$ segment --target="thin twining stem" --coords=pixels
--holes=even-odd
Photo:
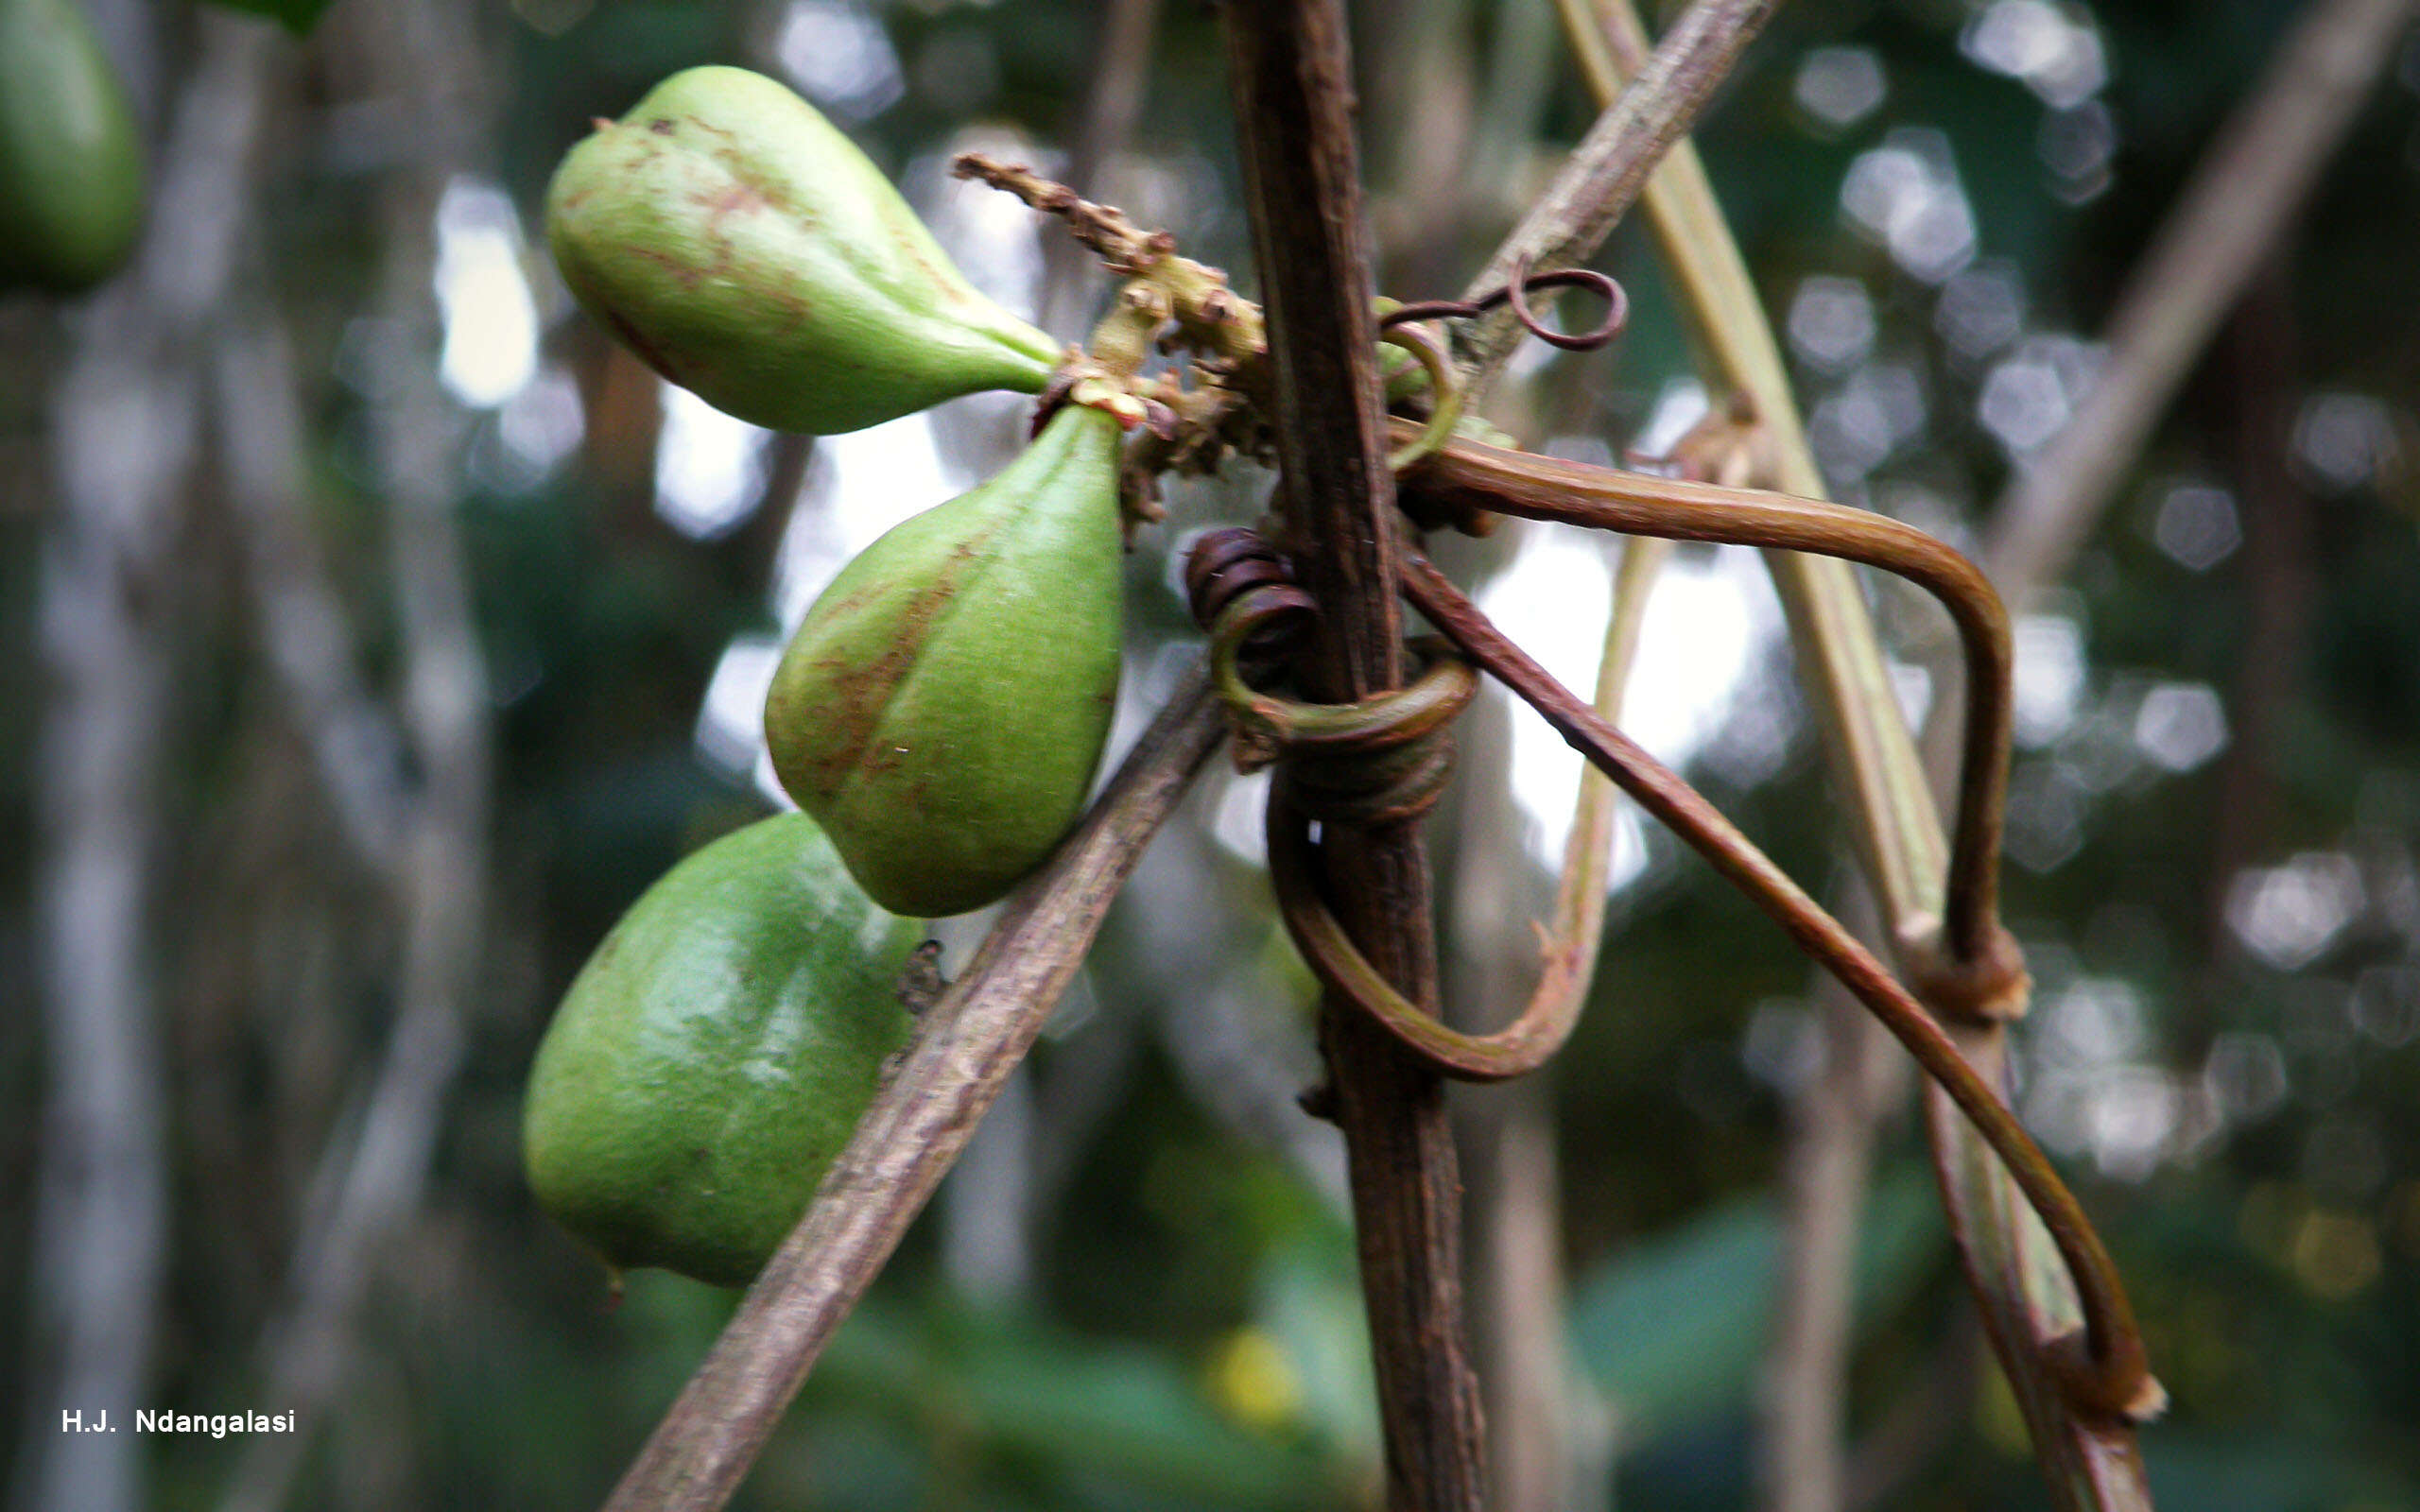
[[[1559,978],[1577,978],[1580,964],[1569,941],[1561,942],[1568,960],[1548,959],[1548,975],[1521,1016],[1505,1028],[1480,1036],[1459,1031],[1425,1011],[1388,983],[1353,943],[1320,894],[1306,815],[1294,805],[1281,784],[1271,789],[1264,814],[1270,875],[1289,936],[1322,985],[1352,1002],[1435,1071],[1460,1080],[1486,1083],[1516,1078],[1536,1070],[1559,1051],[1576,1025],[1584,992],[1555,989]]]
[[[1612,788],[1593,769],[1583,776],[1551,933],[1543,930],[1542,978],[1527,1005],[1505,1028],[1478,1035],[1458,1031],[1404,996],[1362,955],[1321,897],[1296,791],[1325,757],[1357,756],[1354,779],[1344,789],[1311,780],[1330,813],[1348,793],[1362,816],[1405,821],[1426,810],[1450,771],[1450,751],[1433,738],[1463,709],[1477,675],[1461,657],[1435,659],[1412,689],[1343,705],[1304,705],[1250,688],[1241,662],[1251,648],[1265,655],[1300,633],[1317,607],[1287,579],[1284,564],[1263,537],[1246,528],[1204,535],[1189,554],[1185,576],[1191,608],[1212,631],[1212,683],[1228,705],[1241,767],[1294,758],[1269,808],[1270,872],[1288,934],[1325,987],[1360,1007],[1435,1071],[1460,1079],[1495,1082],[1533,1072],[1561,1048],[1576,1023],[1600,934]],[[1598,702],[1609,713],[1636,641],[1639,600],[1652,567],[1633,552],[1622,572],[1624,598],[1610,627]]]
[[[1988,1014],[1994,992],[2021,988],[2021,967],[1997,920],[1996,877],[2012,717],[2011,645],[2005,611],[1989,582],[1969,560],[1944,542],[1911,526],[1873,512],[1774,492],[1635,473],[1456,439],[1405,480],[1405,490],[1440,503],[1645,536],[1778,548],[1845,558],[1910,578],[1939,599],[1954,622],[1963,647],[1968,679],[1959,811],[1948,877],[1944,931],[1949,962],[1975,963],[1980,976],[1960,1005]]]
[[[1213,676],[1235,721],[1239,760],[1298,759],[1270,796],[1265,821],[1270,878],[1289,936],[1322,985],[1357,1005],[1440,1074],[1473,1082],[1502,1081],[1533,1073],[1561,1049],[1579,1020],[1600,933],[1611,788],[1593,769],[1584,775],[1552,932],[1542,930],[1542,975],[1536,989],[1512,1023],[1484,1035],[1457,1030],[1403,995],[1363,956],[1320,894],[1306,811],[1294,791],[1305,775],[1299,759],[1349,752],[1373,752],[1361,777],[1395,819],[1414,816],[1431,802],[1447,768],[1412,744],[1435,733],[1467,703],[1475,673],[1459,658],[1435,661],[1412,692],[1382,695],[1349,705],[1301,705],[1245,686],[1237,660],[1244,645],[1298,622],[1309,600],[1292,589],[1260,582],[1238,593],[1218,615],[1213,633]],[[1627,597],[1607,631],[1610,678],[1600,676],[1599,706],[1609,710],[1636,637],[1637,607],[1650,568],[1623,575]],[[1195,570],[1209,574],[1235,571],[1238,558],[1206,537]],[[1435,683],[1439,693],[1421,696],[1419,687]]]
[[[1990,1143],[2039,1216],[2073,1275],[2085,1324],[2083,1359],[2054,1352],[2051,1365],[2081,1407],[2122,1416],[2162,1397],[2150,1373],[2134,1314],[2113,1263],[2076,1198],[2012,1113],[1968,1065],[1940,1026],[1868,951],[1697,792],[1602,718],[1500,632],[1456,587],[1422,557],[1407,555],[1401,586],[1409,601],[1462,651],[1536,709],[1562,736],[1749,896],[1878,1017]]]
[[[1608,779],[1583,765],[1559,881],[1552,925],[1541,931],[1542,975],[1523,1013],[1576,1014],[1586,993],[1598,958],[1609,896],[1608,884],[1616,793]],[[1610,724],[1617,718],[1642,635],[1646,605],[1656,578],[1672,549],[1667,541],[1644,538],[1625,541],[1615,579],[1615,601],[1602,642],[1593,706]]]
[[[1489,1082],[1516,1078],[1537,1069],[1559,1051],[1576,1026],[1598,955],[1608,898],[1606,881],[1615,789],[1594,766],[1583,766],[1550,926],[1540,926],[1541,975],[1528,1002],[1505,1027],[1481,1036],[1457,1031],[1401,996],[1363,958],[1320,896],[1305,818],[1278,788],[1264,813],[1270,874],[1289,935],[1322,984],[1351,999],[1438,1070],[1463,1081]],[[1650,538],[1629,541],[1617,575],[1616,605],[1605,633],[1594,706],[1608,722],[1615,719],[1637,646],[1647,595],[1669,548],[1667,542]]]

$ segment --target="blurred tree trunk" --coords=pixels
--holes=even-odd
[[[2278,740],[2301,681],[2319,586],[2313,500],[2289,462],[2303,376],[2289,273],[2291,252],[2281,249],[2264,267],[2227,323],[2211,366],[2207,410],[2214,430],[2234,441],[2230,464],[2243,544],[2238,560],[2247,603],[2246,621],[2228,706],[2231,738],[2219,765],[2200,943],[2209,988],[2204,1005],[2222,1002],[2224,973],[2241,959],[2225,919],[2228,897],[2237,873],[2260,858],[2274,831],[2278,801]],[[2194,1063],[2217,1029],[2206,1008],[2180,1025],[2180,1063]]]
[[[1411,299],[1443,296],[1462,274],[1465,259],[1459,254],[1465,221],[1467,175],[1475,104],[1468,33],[1469,0],[1417,0],[1408,7],[1369,7],[1355,33],[1365,39],[1371,56],[1362,88],[1370,98],[1371,227],[1377,249],[1379,288]]]
[[[14,1494],[26,1512],[115,1512],[143,1504],[133,1411],[145,1403],[167,1242],[167,1175],[160,1040],[147,966],[154,943],[146,897],[161,833],[162,735],[175,696],[173,542],[197,441],[198,351],[226,291],[233,237],[255,199],[251,167],[271,34],[261,25],[200,16],[198,60],[180,88],[138,261],[79,312],[53,417],[57,500],[43,577],[42,639],[52,689],[41,736],[44,1001],[48,1065],[35,1215],[29,1413]],[[63,1412],[80,1413],[84,1433],[62,1432]]]
[[[432,304],[438,204],[448,180],[475,162],[490,115],[492,61],[480,43],[477,11],[462,0],[397,0],[353,15],[360,25],[329,40],[349,46],[362,93],[417,133],[390,144],[403,161],[385,183],[381,214],[383,318],[396,335],[381,347],[372,430],[402,658],[397,719],[418,777],[402,806],[401,841],[389,880],[403,943],[391,1020],[379,1059],[360,1075],[362,1113],[323,1152],[320,1183],[334,1198],[296,1240],[284,1311],[266,1332],[270,1400],[300,1417],[297,1432],[251,1438],[228,1496],[229,1508],[264,1512],[286,1504],[313,1430],[324,1424],[355,1367],[358,1314],[374,1280],[422,1202],[446,1102],[463,1057],[469,1000],[486,940],[493,735],[485,664],[473,622],[468,565],[458,520],[465,422],[439,387],[436,365],[441,339]]]
[[[1576,1374],[1566,1342],[1562,1211],[1551,1091],[1544,1073],[1499,1087],[1461,1089],[1456,1101],[1458,1140],[1463,1151],[1474,1347],[1489,1430],[1490,1506],[1500,1512],[1550,1512],[1592,1502],[1576,1495]],[[1503,1026],[1530,993],[1538,971],[1535,922],[1554,915],[1553,882],[1531,863],[1521,841],[1525,821],[1509,783],[1512,719],[1529,715],[1492,687],[1466,713],[1457,727],[1457,765],[1464,776],[1455,796],[1450,915],[1456,948],[1446,954],[1447,999],[1459,1028],[1486,1033]]]
[[[1878,1125],[1891,1108],[1906,1101],[1912,1067],[1876,1017],[1826,974],[1815,986],[1819,1066],[1789,1095],[1782,1179],[1786,1236],[1771,1336],[1764,1354],[1755,1406],[1758,1504],[1770,1512],[1840,1512],[1847,1494],[1846,1432],[1858,1228],[1866,1213]],[[1841,911],[1862,939],[1878,937],[1869,895],[1861,885],[1851,885]]]

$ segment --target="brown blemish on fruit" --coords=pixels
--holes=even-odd
[[[648,129],[658,135],[669,136],[674,134],[677,129],[674,122],[667,118],[656,118],[648,123]]]
[[[710,218],[717,222],[735,214],[752,213],[768,208],[769,202],[766,196],[747,183],[735,181],[717,191],[702,191],[690,196],[693,201],[704,207]]]
[[[815,709],[793,709],[791,715],[813,721],[803,746],[800,777],[812,791],[836,795],[852,776],[871,777],[894,768],[904,760],[881,735],[890,706],[971,571],[979,567],[982,549],[1001,526],[996,522],[976,535],[952,544],[942,568],[901,607],[883,653],[863,662],[838,654],[818,658],[813,665],[827,699]],[[888,597],[887,585],[871,584],[835,604],[826,613],[836,622],[851,619]]]
[[[890,238],[897,250],[935,286],[955,291],[958,281],[945,269],[935,265],[926,254],[926,250],[907,228],[894,228]]]
[[[757,196],[762,202],[810,230],[816,225],[815,217],[799,211],[789,185],[780,174],[765,172],[762,164],[756,159],[736,146],[710,150],[704,156],[738,185]],[[721,130],[708,126],[707,129]]]
[[[711,265],[701,266],[652,248],[629,244],[617,249],[624,255],[652,263],[662,267],[686,288],[694,288],[706,278],[726,276],[734,269],[735,253],[727,239],[717,239],[714,245],[716,255]]]

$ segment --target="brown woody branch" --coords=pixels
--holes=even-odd
[[[1231,84],[1270,339],[1272,407],[1292,547],[1322,612],[1303,674],[1313,697],[1348,702],[1401,685],[1400,611],[1393,598],[1400,551],[1376,369],[1373,294],[1351,112],[1352,85],[1342,9],[1337,0],[1238,0],[1226,11]],[[1322,1016],[1322,1039],[1333,1082],[1332,1109],[1348,1141],[1357,1232],[1387,1448],[1390,1505],[1401,1512],[1476,1512],[1483,1481],[1478,1389],[1464,1355],[1460,1271],[1460,1186],[1442,1084],[1357,1013],[1330,998]],[[1403,994],[1433,1014],[1438,993],[1426,849],[1415,825],[1399,822],[1362,830],[1334,825],[1324,850],[1338,911],[1361,950]]]
[[[1776,0],[1697,0],[1678,19],[1635,77],[1599,116],[1547,191],[1512,232],[1465,292],[1472,299],[1504,286],[1516,262],[1541,272],[1577,265],[1594,253],[1634,202],[1667,151],[1689,128],[1780,2]],[[1476,389],[1483,388],[1518,343],[1523,329],[1509,310],[1499,310],[1458,335],[1459,356]]]
[[[2108,363],[2048,453],[2022,472],[1994,515],[1983,559],[2014,609],[2062,575],[2120,483],[2171,397],[2291,217],[2396,51],[2394,43],[2420,9],[2411,0],[2325,0],[2310,7],[2252,98],[2230,116],[2149,250],[2130,274],[2108,326]]]

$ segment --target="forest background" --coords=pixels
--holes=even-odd
[[[544,255],[537,207],[562,151],[675,68],[738,61],[788,78],[890,169],[978,284],[1071,338],[1108,287],[1050,226],[942,168],[969,146],[1060,174],[1253,285],[1215,12],[1143,0],[339,2],[305,38],[220,9],[93,0],[151,144],[151,222],[134,269],[84,301],[0,298],[0,1408],[17,1507],[589,1507],[602,1496],[728,1314],[729,1295],[648,1273],[611,1310],[602,1271],[533,1210],[519,1171],[520,1088],[553,1003],[621,908],[683,852],[767,810],[754,711],[778,637],[850,552],[1000,464],[1023,406],[986,400],[818,443],[752,431],[664,387],[573,309]],[[2081,1189],[2128,1275],[2174,1410],[2143,1441],[2163,1505],[2337,1512],[2420,1503],[2420,49],[2407,37],[2089,534],[2022,602],[2007,894],[2038,988],[2017,1040],[2017,1107]],[[1335,1131],[1302,1115],[1313,991],[1267,903],[1252,782],[1213,773],[1155,848],[1036,1055],[813,1380],[737,1505],[755,1507],[1281,1507],[1374,1504],[1377,1442]],[[1617,838],[1612,927],[1588,1017],[1544,1093],[1464,1097],[1481,1360],[1569,1358],[1545,1400],[1490,1391],[1500,1464],[1553,1460],[1562,1505],[1774,1505],[1776,1319],[1812,1246],[1854,1239],[1840,1505],[2037,1507],[2044,1493],[1958,1279],[1899,1071],[1749,905],[1633,816]],[[1782,9],[1699,135],[1785,344],[1832,490],[1985,552],[2009,486],[2088,406],[2114,301],[2220,129],[2315,6],[2263,0],[1808,0]],[[1427,299],[1461,286],[1596,113],[1547,0],[1357,6],[1362,138],[1383,292]],[[1752,554],[1685,552],[1656,590],[1627,723],[1821,892],[1841,885],[1846,854],[1774,603]],[[1465,724],[1461,786],[1437,819],[1449,998],[1497,1002],[1524,989],[1578,765],[1527,716],[1486,703]],[[1637,312],[1611,352],[1521,362],[1491,414],[1530,446],[1600,461],[1668,443],[1704,398],[1650,242],[1626,228],[1604,256]],[[1565,680],[1585,687],[1608,597],[1609,551],[1534,525],[1445,550],[1451,569]],[[1206,524],[1249,520],[1267,480],[1245,471],[1175,493],[1129,562],[1128,740],[1194,647],[1171,549]],[[62,1438],[58,1412],[104,1400],[192,1413],[299,1412],[293,1435]],[[1877,591],[1910,709],[1930,703],[1931,611]],[[960,960],[980,920],[941,931]]]

